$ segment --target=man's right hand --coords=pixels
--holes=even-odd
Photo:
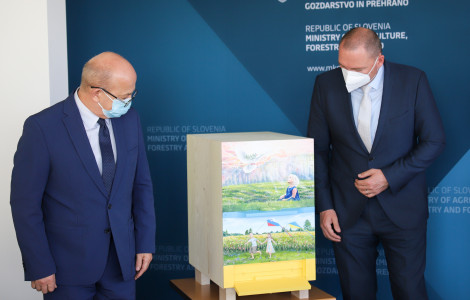
[[[53,292],[57,287],[56,283],[55,274],[53,274],[49,276],[44,278],[33,281],[31,281],[31,287],[44,294],[46,294],[50,292]]]
[[[323,211],[320,214],[320,222],[321,228],[325,237],[330,240],[334,242],[341,242],[341,237],[336,233],[340,233],[341,231],[338,220],[336,212],[332,209],[327,210]]]

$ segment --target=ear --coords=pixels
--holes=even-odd
[[[376,68],[379,69],[384,63],[384,55],[380,54],[382,55],[379,55],[377,63],[378,67]]]
[[[90,91],[90,97],[94,102],[99,103],[99,98],[101,91],[100,89],[96,88],[91,88],[89,89]]]

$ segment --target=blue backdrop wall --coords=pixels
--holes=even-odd
[[[185,135],[191,133],[235,132],[246,131],[271,131],[305,136],[311,95],[315,76],[324,71],[337,67],[337,46],[339,38],[351,27],[363,26],[375,29],[383,40],[385,59],[418,67],[427,73],[442,115],[447,135],[447,146],[444,153],[428,171],[430,216],[428,228],[428,261],[426,275],[430,299],[465,299],[470,292],[469,278],[470,272],[470,238],[466,232],[470,225],[470,156],[469,152],[470,108],[467,71],[470,65],[466,57],[470,44],[470,3],[462,1],[391,0],[387,1],[216,0],[128,1],[121,0],[77,1],[67,0],[68,53],[70,93],[79,85],[82,65],[91,57],[103,51],[115,51],[130,60],[138,74],[137,86],[139,94],[133,105],[140,113],[155,190],[157,222],[157,252],[147,274],[138,281],[138,299],[179,299],[169,284],[169,279],[191,277],[194,271],[188,263],[187,242],[186,168]],[[313,284],[342,299],[331,244],[318,233],[317,238],[317,281]],[[379,299],[391,299],[385,259],[382,251],[376,264],[379,283]]]

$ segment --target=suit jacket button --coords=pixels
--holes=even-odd
[[[112,231],[110,230],[112,229],[108,228],[104,230],[105,234],[108,234]]]
[[[369,161],[373,161],[375,158],[371,156],[369,157]]]
[[[108,204],[108,209],[111,209],[112,208],[112,204]]]

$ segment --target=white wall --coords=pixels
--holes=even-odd
[[[66,19],[66,9],[65,0],[47,0],[48,26],[49,63],[49,71],[50,101],[51,105],[56,103],[64,99],[69,95],[68,88],[68,68],[67,64]]]
[[[19,249],[17,243],[11,216],[9,201],[11,172],[13,165],[13,157],[18,140],[21,134],[24,120],[29,116],[49,106],[51,102],[57,102],[51,96],[63,98],[67,95],[67,82],[65,24],[65,0],[0,0],[0,107],[1,111],[0,126],[1,145],[0,150],[0,283],[0,299],[17,300],[42,299],[41,294],[31,289],[29,282],[24,282],[24,277]],[[49,26],[48,22],[52,22],[53,26]]]

